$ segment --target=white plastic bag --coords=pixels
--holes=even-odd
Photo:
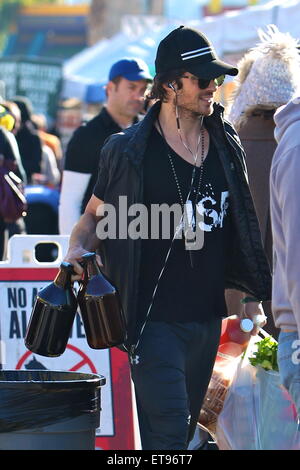
[[[223,407],[228,390],[235,375],[238,366],[241,360],[241,355],[234,357],[228,356],[226,358],[224,353],[223,358],[216,358],[221,360],[216,360],[210,382],[203,402],[198,421],[200,428],[210,434],[215,441],[216,439],[216,428],[218,417]]]
[[[259,367],[254,367],[244,360],[239,366],[226,396],[222,411],[218,418],[216,429],[216,440],[220,450],[300,450],[300,436],[296,408],[286,390],[281,386],[278,372],[265,370]]]
[[[216,426],[218,417],[221,411],[229,388],[236,373],[237,368],[241,361],[243,356],[249,348],[253,341],[253,337],[250,336],[250,332],[243,331],[241,325],[241,320],[236,314],[223,319],[219,345],[212,374],[199,416],[198,423],[201,429],[209,433],[215,441],[216,437]]]

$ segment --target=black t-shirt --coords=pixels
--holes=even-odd
[[[211,141],[209,151],[204,163],[200,194],[196,195],[199,181],[200,169],[196,167],[196,173],[190,199],[193,204],[197,196],[195,210],[204,215],[204,219],[200,220],[201,227],[204,231],[204,243],[202,248],[192,252],[193,267],[191,267],[189,251],[185,249],[184,238],[175,239],[168,260],[157,289],[149,319],[156,321],[206,321],[215,316],[223,316],[227,314],[224,293],[227,244],[229,240],[229,194],[224,172],[215,147]],[[179,194],[168,156],[166,145],[158,131],[154,128],[151,135],[144,158],[144,202],[150,215],[151,204],[180,204]],[[143,239],[138,302],[140,318],[143,318],[148,310],[157,281],[163,267],[165,258],[170,246],[172,235],[170,239]],[[168,147],[172,159],[184,202],[186,201],[191,182],[194,165],[190,164]],[[148,226],[150,232],[151,218],[149,214]]]

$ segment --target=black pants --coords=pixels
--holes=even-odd
[[[209,322],[203,323],[194,322],[184,323],[148,322],[145,328],[131,365],[132,378],[134,383],[135,389],[142,447],[143,450],[158,450],[187,449],[188,445],[194,434],[203,400],[209,383],[220,338],[221,318],[215,319]]]

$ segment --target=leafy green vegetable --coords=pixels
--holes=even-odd
[[[253,357],[249,357],[249,362],[254,366],[259,366],[266,370],[273,370],[278,371],[277,355],[278,343],[271,337],[267,337],[255,344],[257,345],[257,351],[253,353]]]

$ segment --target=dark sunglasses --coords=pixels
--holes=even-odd
[[[198,81],[198,85],[200,89],[206,89],[209,85],[211,81],[212,80],[214,81],[215,85],[219,87],[220,86],[224,83],[225,77],[225,75],[222,75],[214,79],[205,79],[195,77],[185,76],[180,77],[183,78],[187,78]]]

